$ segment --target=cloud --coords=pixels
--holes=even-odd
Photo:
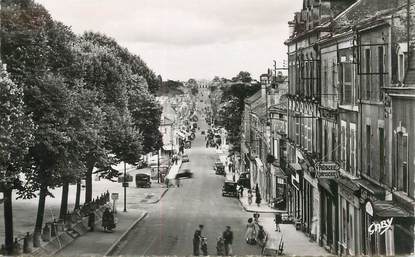
[[[262,37],[277,24],[283,24],[286,28],[287,16],[280,14],[291,7],[290,1],[274,0],[151,0],[88,0],[65,0],[66,8],[61,7],[61,1],[53,0],[39,0],[50,8],[57,11],[55,19],[63,18],[65,23],[72,25],[75,31],[80,33],[87,29],[102,31],[120,40],[127,42],[141,42],[161,44],[170,44],[188,46],[215,43],[227,43],[235,41],[244,40],[254,37]],[[72,15],[67,17],[68,11]]]
[[[223,77],[233,77],[241,70],[250,71],[255,78],[265,72],[272,64],[273,58],[280,62],[286,58],[286,48],[283,43],[288,36],[288,20],[293,19],[293,13],[301,8],[302,0],[34,0],[46,6],[54,18],[70,26],[77,33],[82,33],[86,30],[98,31],[114,38],[123,46],[142,57],[156,73],[160,73],[164,78],[186,80],[190,77],[201,78],[212,78],[216,75]]]

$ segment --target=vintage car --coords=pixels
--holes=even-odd
[[[225,168],[224,164],[220,161],[216,161],[214,165],[215,174],[218,175],[225,175]]]
[[[136,188],[137,187],[145,187],[150,188],[151,186],[150,175],[142,173],[139,173],[135,175]]]
[[[175,178],[177,179],[184,178],[191,178],[193,177],[193,173],[189,170],[191,169],[185,169],[180,171],[176,174]]]
[[[222,190],[222,196],[225,196],[238,197],[237,183],[232,181],[225,181]]]
[[[251,188],[250,185],[250,173],[248,172],[243,172],[245,173],[241,173],[237,182],[237,184],[244,187],[245,188]]]

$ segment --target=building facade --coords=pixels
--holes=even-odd
[[[304,0],[302,11],[295,13],[294,20],[288,22],[292,33],[287,41],[289,70],[288,109],[288,139],[287,150],[288,164],[285,171],[289,173],[288,186],[288,210],[304,232],[330,252],[342,255],[382,255],[409,254],[414,252],[414,167],[415,163],[413,143],[414,117],[414,106],[415,62],[412,57],[414,37],[413,29],[414,1],[378,1],[360,0],[354,1]],[[391,220],[391,228],[382,232],[372,230],[376,225]]]

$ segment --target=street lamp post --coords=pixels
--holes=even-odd
[[[123,181],[124,181],[123,185],[124,189],[124,210],[122,211],[127,212],[126,205],[126,197],[127,189],[126,184],[127,186],[126,182],[127,184],[126,173],[126,162],[124,162],[124,177]]]

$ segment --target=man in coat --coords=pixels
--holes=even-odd
[[[228,256],[232,255],[232,249],[233,237],[233,233],[230,226],[226,226],[226,230],[223,232],[223,236],[222,236],[224,240],[225,248],[225,255]]]
[[[204,226],[203,225],[199,225],[199,228],[195,231],[193,239],[193,255],[195,256],[199,256],[200,245],[202,237],[202,231]]]

